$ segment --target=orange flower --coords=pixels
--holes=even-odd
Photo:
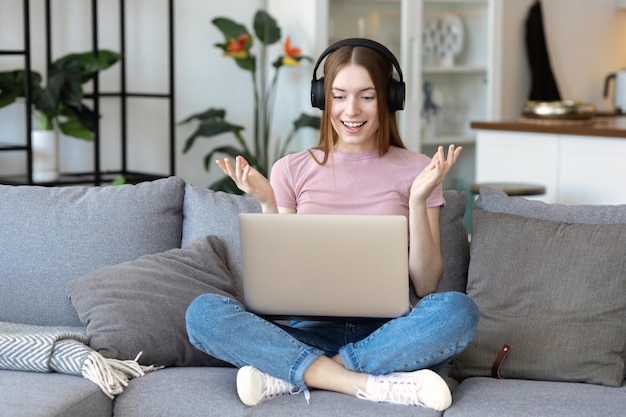
[[[224,55],[232,57],[238,59],[246,59],[248,56],[248,45],[250,37],[248,33],[240,35],[237,39],[231,37],[227,46],[226,46]]]
[[[289,36],[287,36],[284,43],[284,47],[285,55],[292,58],[299,57],[301,54],[301,49],[296,47],[291,47],[291,40]]]
[[[289,36],[287,36],[284,43],[284,49],[285,55],[278,58],[274,65],[275,67],[286,66],[296,66],[300,65],[301,53],[301,48],[291,47],[291,40]]]

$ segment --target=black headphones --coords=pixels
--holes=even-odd
[[[406,90],[402,72],[399,64],[396,58],[390,50],[383,45],[373,40],[362,38],[349,38],[337,42],[331,45],[321,54],[316,63],[313,72],[313,78],[311,82],[311,102],[312,106],[323,110],[325,106],[324,87],[324,76],[317,80],[316,73],[318,68],[324,58],[336,50],[344,46],[361,46],[370,48],[378,52],[388,59],[394,66],[399,76],[399,81],[392,78],[389,82],[388,91],[388,103],[389,111],[393,112],[404,109]]]

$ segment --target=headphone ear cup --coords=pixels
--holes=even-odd
[[[321,110],[324,110],[325,105],[324,88],[324,76],[319,79],[315,80],[315,79],[311,81],[311,102],[312,106]]]
[[[393,79],[391,79],[389,83],[388,92],[388,101],[389,111],[392,112],[403,110],[405,103],[406,87],[404,82]]]

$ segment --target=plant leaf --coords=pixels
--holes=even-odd
[[[285,138],[282,144],[277,143],[274,153],[274,157],[276,160],[282,157],[286,154],[290,144],[295,137],[299,129],[307,127],[319,130],[321,123],[321,118],[317,116],[309,115],[301,113],[298,119],[293,122],[293,128]]]
[[[45,127],[52,127],[52,122],[62,115],[68,119],[57,122],[64,134],[86,140],[93,140],[94,121],[95,116],[92,110],[82,103],[83,97],[82,84],[92,79],[97,72],[108,68],[117,62],[121,58],[120,54],[107,50],[99,50],[97,57],[91,52],[66,55],[56,60],[49,67],[46,87],[41,86],[42,77],[39,73],[31,71],[31,96],[34,109],[42,115],[41,120],[46,120]],[[14,102],[17,97],[24,97],[25,71],[20,70],[0,73],[0,108]]]
[[[248,35],[248,37],[245,49],[245,58],[237,58],[233,57],[239,67],[247,71],[255,72],[255,65],[256,61],[254,56],[250,53],[250,49],[253,45],[254,41],[248,30],[244,25],[237,23],[230,19],[221,17],[219,17],[212,20],[212,22],[222,33],[225,39],[225,44],[216,44],[214,45],[222,49],[225,53],[228,52],[228,46],[231,39],[239,39],[243,35]]]
[[[198,137],[212,137],[223,133],[234,132],[238,132],[244,129],[242,126],[234,125],[222,119],[210,119],[202,122],[195,131],[186,141],[183,153],[186,153],[193,145],[193,144]]]
[[[301,128],[307,127],[319,130],[321,125],[321,118],[318,116],[308,115],[304,113],[301,113],[298,119],[294,120],[293,127],[295,131]]]
[[[52,118],[58,114],[58,112],[61,100],[61,90],[66,80],[66,75],[62,72],[51,72],[48,78],[48,82],[47,86],[41,89],[35,94],[33,96],[33,101],[35,109],[45,114],[50,118]]]
[[[235,61],[239,67],[246,71],[255,72],[256,66],[256,59],[253,55],[249,55],[249,57],[245,59],[235,59]]]
[[[193,114],[181,122],[179,122],[179,125],[185,124],[195,119],[202,121],[204,120],[217,119],[224,119],[226,112],[224,109],[209,108],[209,109],[202,112]]]
[[[70,136],[87,141],[93,141],[93,135],[92,131],[86,128],[80,121],[77,116],[73,116],[64,121],[59,123],[59,127],[64,134]]]
[[[81,82],[81,69],[79,64],[75,62],[71,62],[60,72],[54,72],[48,82],[48,86],[51,90],[58,88],[61,103],[75,107],[79,107],[82,105],[83,95],[83,90]],[[52,85],[53,82],[59,82],[61,85]]]
[[[220,147],[214,148],[210,153],[205,156],[204,160],[204,164],[205,170],[209,171],[215,159],[215,154],[224,154],[233,158],[237,157],[239,155],[244,155],[241,149],[231,146],[227,145]]]
[[[69,118],[77,118],[80,123],[87,129],[93,132],[95,128],[95,124],[94,122],[97,117],[94,111],[82,103],[80,106],[75,106],[65,105],[61,106],[61,110],[60,114]]]
[[[117,63],[121,58],[121,54],[108,50],[98,50],[95,57],[93,52],[75,53],[69,54],[62,57],[53,62],[51,66],[51,70],[57,70],[61,71],[73,66],[77,69],[79,76],[77,81],[81,84],[91,80],[97,72],[107,69]]]
[[[281,37],[281,30],[275,19],[266,12],[262,10],[260,10],[255,14],[253,26],[256,35],[264,45],[270,45],[279,41]]]
[[[112,186],[116,186],[123,185],[127,183],[126,179],[124,175],[120,175],[120,176],[115,177],[111,183]]]
[[[82,82],[84,83],[93,79],[98,72],[109,68],[118,62],[121,58],[121,54],[108,50],[98,50],[98,57],[89,56],[83,61],[78,61],[81,63],[82,75]]]
[[[0,73],[0,108],[1,108],[13,103],[19,97],[24,95],[24,71],[6,71]]]
[[[248,30],[244,25],[237,23],[232,20],[228,18],[218,17],[214,19],[213,18],[212,23],[221,31],[225,38],[225,41],[228,43],[231,38],[237,39],[240,36],[244,34],[249,34]],[[252,43],[252,38],[250,38],[250,42]]]
[[[20,96],[20,92],[17,90],[0,89],[0,108],[4,107],[11,104],[15,102],[18,97]]]
[[[214,191],[220,191],[232,194],[243,195],[243,191],[239,189],[231,178],[226,176],[216,181],[208,187]]]

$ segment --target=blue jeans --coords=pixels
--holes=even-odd
[[[294,321],[289,325],[274,323],[249,312],[236,300],[216,294],[204,294],[195,299],[186,312],[187,330],[191,343],[196,347],[214,357],[239,367],[250,365],[263,372],[305,389],[304,374],[309,365],[322,355],[333,356],[339,354],[346,369],[377,375],[428,368],[435,369],[446,364],[469,344],[475,332],[479,317],[478,308],[466,294],[455,292],[431,294],[422,299],[407,315],[387,321],[351,320],[335,321]]]

